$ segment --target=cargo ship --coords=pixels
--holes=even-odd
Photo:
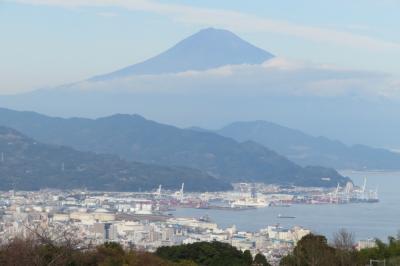
[[[278,214],[278,218],[283,219],[293,219],[297,217],[294,216],[290,216],[286,215]]]

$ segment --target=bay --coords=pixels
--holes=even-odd
[[[215,210],[193,209],[177,209],[173,214],[178,217],[199,217],[206,214],[223,229],[234,225],[240,230],[245,231],[257,231],[269,225],[279,224],[284,227],[289,228],[296,225],[302,226],[313,231],[315,233],[322,234],[329,238],[331,238],[335,232],[343,228],[353,233],[358,240],[362,239],[375,238],[386,240],[388,236],[397,234],[400,229],[400,172],[367,172],[341,171],[341,174],[351,177],[356,185],[362,185],[364,177],[367,177],[367,188],[373,189],[378,188],[380,201],[377,203],[367,203],[316,205],[293,205],[290,207],[271,207],[241,211]],[[287,216],[295,216],[295,219],[284,219],[278,218],[279,214]]]

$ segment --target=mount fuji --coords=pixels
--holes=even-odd
[[[139,75],[176,73],[193,70],[205,70],[219,67],[227,65],[254,64],[260,64],[274,57],[274,55],[251,44],[245,41],[230,31],[212,28],[206,28],[184,39],[171,48],[162,53],[143,62],[135,64],[107,74],[96,76],[89,80],[100,81],[125,77],[133,75]]]

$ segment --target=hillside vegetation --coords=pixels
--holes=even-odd
[[[229,182],[250,181],[288,185],[333,187],[339,183],[343,185],[350,179],[343,177],[332,168],[318,167],[302,167],[271,150],[254,142],[248,142],[240,143],[230,138],[224,137],[215,133],[201,132],[186,129],[182,129],[148,120],[138,115],[116,115],[92,120],[81,118],[66,119],[49,117],[31,112],[22,112],[0,109],[0,125],[4,125],[18,130],[25,134],[45,143],[69,146],[78,150],[117,155],[126,160],[169,166],[169,167],[182,166],[197,169]]]
[[[128,162],[113,155],[101,155],[90,152],[82,152],[63,146],[43,144],[25,136],[11,128],[0,127],[0,190],[12,189],[27,190],[35,190],[43,188],[53,188],[68,189],[85,187],[90,190],[117,191],[134,191],[155,189],[159,184],[168,189],[178,189],[184,181],[186,190],[207,191],[226,190],[231,188],[231,185],[208,175],[198,170],[181,167],[170,167],[134,162]]]

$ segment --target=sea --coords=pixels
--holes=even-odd
[[[356,240],[376,238],[386,241],[388,236],[396,236],[400,230],[400,172],[373,172],[339,171],[342,175],[350,177],[356,185],[362,186],[365,177],[367,177],[367,188],[372,189],[378,189],[379,199],[378,203],[327,204],[317,205],[296,204],[289,207],[270,207],[239,211],[221,210],[187,209],[178,209],[172,213],[177,217],[199,217],[208,215],[212,221],[218,224],[220,228],[226,228],[235,225],[238,230],[255,232],[269,225],[274,225],[278,224],[285,228],[290,228],[297,225],[310,229],[312,232],[325,235],[328,239],[332,239],[333,235],[341,229],[345,229],[353,234]],[[277,218],[280,214],[284,216],[294,216],[294,219]]]

